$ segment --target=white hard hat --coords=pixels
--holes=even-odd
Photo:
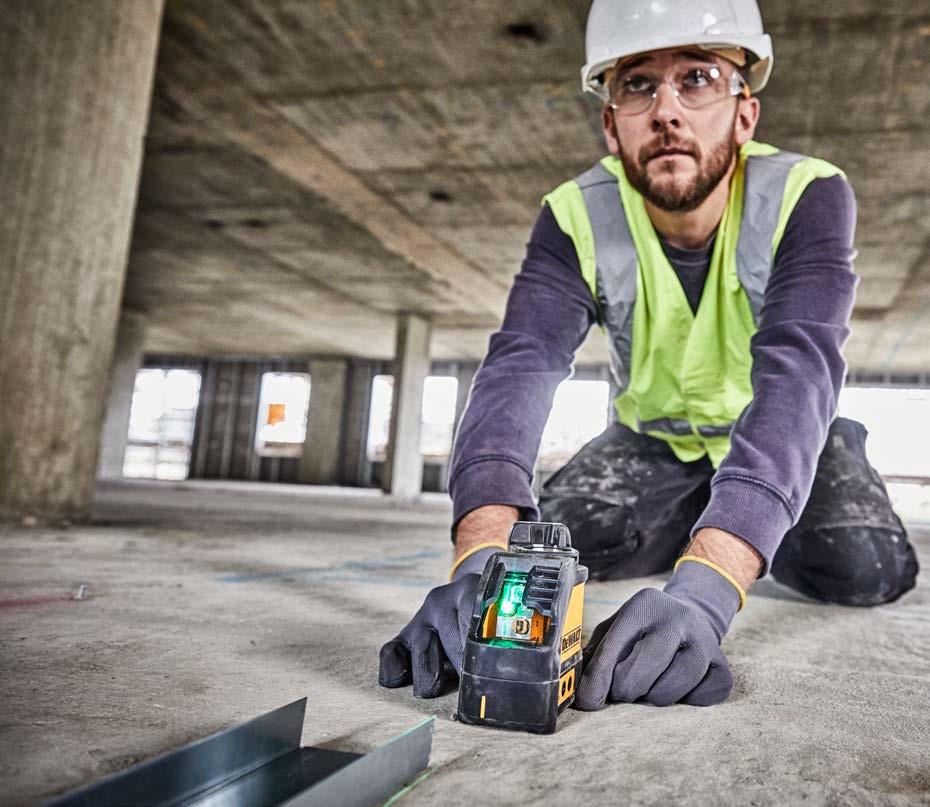
[[[603,74],[621,58],[643,52],[681,46],[695,45],[710,50],[721,48],[743,48],[748,56],[749,85],[752,92],[759,92],[766,84],[773,65],[772,40],[763,30],[760,12],[756,0],[594,0],[588,15],[586,34],[586,62],[581,72],[583,89],[604,97]]]

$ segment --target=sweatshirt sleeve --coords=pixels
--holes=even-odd
[[[737,535],[755,548],[764,559],[763,575],[768,572],[772,559],[785,533],[797,522],[809,496],[818,461],[834,416],[847,365],[841,353],[848,336],[857,280],[853,267],[856,205],[852,189],[841,175],[812,181],[795,206],[778,249],[764,299],[758,330],[751,340],[753,399],[735,423],[731,436],[731,449],[712,478],[710,502],[691,532],[713,526]]]
[[[487,355],[476,374],[454,443],[448,487],[453,501],[453,537],[458,521],[473,509],[493,503],[518,507],[524,520],[539,518],[531,487],[533,472],[540,441],[558,384],[570,375],[574,355],[596,318],[595,305],[581,273],[574,244],[560,228],[548,206],[543,206],[534,226],[520,271],[514,279],[501,328],[490,337]]]

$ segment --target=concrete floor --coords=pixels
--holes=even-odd
[[[917,589],[892,606],[865,610],[811,604],[770,580],[760,581],[724,644],[737,682],[730,700],[715,708],[614,706],[597,713],[566,712],[556,736],[538,737],[471,728],[452,721],[455,694],[432,701],[415,701],[408,690],[383,690],[377,686],[377,648],[400,628],[432,585],[443,580],[448,566],[448,502],[433,496],[415,507],[392,504],[376,492],[240,484],[124,482],[101,487],[92,526],[66,529],[5,528],[0,541],[0,803],[18,805],[48,797],[296,699],[310,696],[303,743],[366,751],[429,715],[437,716],[431,774],[401,800],[410,805],[657,803],[704,804],[930,804],[930,578],[924,573]],[[586,606],[586,632],[643,584],[659,585],[661,578],[591,585]],[[911,526],[924,568],[930,569],[930,524]],[[87,586],[84,600],[71,598],[81,585]]]

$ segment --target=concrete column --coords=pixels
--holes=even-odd
[[[128,430],[136,373],[142,367],[143,358],[146,316],[140,312],[123,310],[120,315],[115,348],[111,367],[109,391],[101,438],[101,442],[97,473],[99,478],[121,478],[124,458],[128,440]]]
[[[311,378],[311,390],[306,438],[298,470],[298,481],[307,484],[336,485],[340,480],[342,453],[343,446],[342,442],[346,396],[347,362],[343,359],[314,359],[309,362],[309,371]]]
[[[99,443],[136,198],[163,1],[89,2],[82,0],[31,0],[5,4],[0,20],[0,186],[3,190],[3,214],[0,218],[0,494],[0,518],[16,518],[31,514],[48,519],[81,519],[88,514],[94,488]]]
[[[388,455],[384,471],[384,491],[396,496],[406,498],[418,496],[422,490],[423,463],[419,450],[422,401],[424,382],[430,370],[430,324],[428,320],[412,314],[401,314],[398,320],[394,367],[394,386]]]

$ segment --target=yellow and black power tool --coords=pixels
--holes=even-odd
[[[584,590],[589,570],[580,564],[577,550],[572,549],[569,528],[559,523],[515,522],[510,533],[508,550],[490,556],[481,578],[465,646],[459,692],[458,717],[461,722],[539,733],[554,733],[559,713],[573,702],[582,656],[581,642]]]

